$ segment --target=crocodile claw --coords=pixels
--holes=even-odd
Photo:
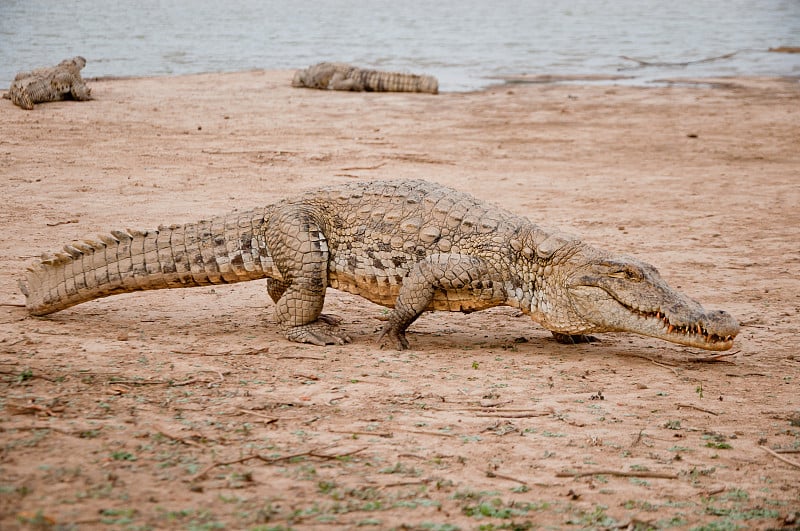
[[[322,316],[317,320],[304,325],[296,326],[290,328],[285,332],[285,336],[291,341],[311,344],[319,346],[332,345],[343,345],[352,341],[349,335],[339,330],[337,325],[340,320],[330,316]]]
[[[397,350],[406,350],[410,349],[410,345],[406,337],[404,332],[397,330],[390,321],[384,327],[379,337],[379,341],[382,348],[387,346],[395,348]]]

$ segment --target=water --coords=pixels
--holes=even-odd
[[[771,53],[768,47],[800,46],[800,0],[564,0],[494,1],[473,0],[373,0],[333,0],[313,2],[301,0],[136,0],[76,0],[69,2],[46,0],[0,0],[0,87],[7,87],[17,71],[55,64],[65,58],[83,54],[88,63],[83,76],[148,76],[264,69],[295,69],[325,60],[342,61],[373,68],[437,75],[442,91],[473,90],[497,81],[493,78],[523,74],[597,76],[632,76],[624,83],[648,83],[660,78],[744,75],[800,76],[800,54]],[[620,58],[624,55],[651,62],[686,62],[735,53],[731,58],[687,65],[637,68],[638,63]]]

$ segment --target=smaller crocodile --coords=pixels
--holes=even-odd
[[[292,83],[292,87],[300,87],[346,91],[397,92],[414,92],[438,94],[438,80],[433,76],[381,71],[365,69],[342,63],[321,62],[306,69],[296,71]]]
[[[4,98],[9,99],[16,105],[27,110],[32,110],[35,103],[40,103],[70,99],[81,101],[92,99],[91,90],[85,83],[80,74],[80,70],[85,67],[86,61],[82,56],[76,56],[71,59],[67,59],[53,67],[40,68],[29,72],[19,72],[10,86],[9,92],[3,95]]]

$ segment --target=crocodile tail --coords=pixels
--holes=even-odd
[[[260,227],[263,223],[264,212],[251,211],[185,225],[163,226],[156,230],[117,230],[96,239],[67,244],[61,252],[43,255],[41,259],[28,268],[25,281],[20,283],[28,311],[34,315],[46,315],[91,300],[117,294],[143,290],[164,289],[240,282],[272,276],[273,266]]]
[[[432,76],[393,72],[389,72],[370,70],[360,70],[358,74],[360,78],[359,81],[367,91],[386,92],[416,92],[438,94],[438,82],[436,78]]]

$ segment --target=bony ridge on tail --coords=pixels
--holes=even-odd
[[[149,231],[117,230],[96,239],[73,243],[31,265],[22,286],[29,312],[39,317],[100,297],[141,290],[164,289],[267,279],[267,292],[274,302],[276,319],[287,340],[319,345],[348,343],[349,338],[337,328],[337,320],[321,313],[328,286],[355,294],[392,309],[380,336],[398,349],[410,348],[405,332],[422,312],[431,310],[470,312],[501,305],[517,307],[563,342],[589,341],[588,333],[630,332],[707,350],[728,350],[740,330],[737,321],[725,311],[711,311],[667,285],[653,266],[628,257],[608,253],[562,233],[545,230],[527,219],[447,187],[423,180],[352,183],[310,191],[259,209],[184,225],[163,226]]]

